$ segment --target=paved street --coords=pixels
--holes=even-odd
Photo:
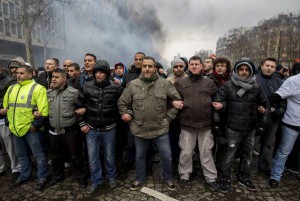
[[[260,200],[268,201],[277,200],[300,201],[300,181],[296,176],[296,175],[286,171],[278,189],[273,189],[268,186],[268,181],[267,177],[253,169],[253,180],[257,187],[257,192],[250,192],[243,187],[238,185],[234,177],[232,192],[225,195],[218,192],[213,192],[206,187],[203,175],[193,175],[192,178],[190,188],[185,189],[181,189],[177,186],[177,191],[170,192],[162,183],[162,178],[160,174],[160,163],[156,163],[154,166],[154,172],[153,176],[147,178],[145,186],[163,193],[178,200],[253,200],[259,201]],[[74,177],[70,176],[71,172],[66,172],[66,178],[63,182],[47,188],[41,192],[37,191],[33,188],[34,182],[27,183],[21,187],[11,188],[10,183],[11,174],[9,173],[2,177],[0,183],[0,200],[103,200],[107,201],[116,200],[128,201],[131,200],[144,200],[151,201],[158,200],[139,191],[130,191],[129,187],[134,178],[134,170],[132,170],[126,174],[121,172],[118,177],[118,187],[112,190],[107,184],[97,191],[92,195],[86,194],[86,189],[80,188]],[[178,178],[175,174],[174,179],[177,183]],[[254,156],[254,160],[257,161],[257,156]],[[257,164],[254,161],[253,166]]]

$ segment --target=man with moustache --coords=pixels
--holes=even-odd
[[[171,63],[171,68],[173,72],[173,73],[166,79],[170,81],[172,85],[173,85],[178,78],[181,78],[187,76],[187,75],[184,71],[184,69],[185,65],[183,60],[181,59],[174,59]]]
[[[49,141],[50,149],[52,154],[53,174],[52,180],[50,181],[49,185],[53,185],[64,180],[64,157],[65,149],[67,149],[69,155],[70,161],[76,169],[77,173],[77,178],[81,186],[84,187],[86,186],[86,182],[84,179],[83,160],[82,155],[83,151],[82,144],[79,137],[80,134],[75,113],[77,99],[79,94],[78,90],[72,87],[67,85],[67,74],[65,70],[61,69],[55,69],[52,74],[52,88],[47,91],[47,95],[49,103],[49,121],[50,125],[49,130]]]
[[[91,194],[101,187],[105,181],[103,177],[103,170],[100,159],[101,154],[100,150],[103,150],[104,160],[104,166],[106,170],[106,178],[108,181],[111,188],[115,188],[117,186],[116,175],[117,177],[115,154],[116,132],[117,101],[122,92],[122,88],[118,85],[114,84],[110,79],[110,67],[106,60],[100,60],[96,62],[92,72],[93,76],[93,81],[86,82],[81,91],[78,100],[78,107],[86,107],[86,112],[80,120],[79,124],[82,132],[86,134],[86,138],[89,164],[91,176],[91,184],[87,189],[87,193]]]
[[[255,75],[255,65],[248,59],[242,59],[237,61],[234,67],[231,80],[226,82],[222,87],[220,87],[215,97],[215,101],[213,105],[216,110],[222,110],[226,111],[226,132],[225,136],[226,142],[226,148],[221,166],[222,179],[220,183],[220,191],[225,194],[229,191],[231,179],[231,169],[236,152],[240,144],[243,148],[243,149],[238,172],[238,183],[251,191],[256,191],[256,188],[251,179],[251,174],[250,167],[252,160],[252,155],[254,147],[255,137],[256,132],[263,133],[266,127],[269,107],[269,103],[267,98],[261,87],[256,83],[254,73]],[[219,115],[214,115],[214,121],[215,125],[220,124],[221,118]],[[258,107],[265,111],[261,119],[258,118]]]
[[[146,173],[146,155],[149,148],[153,144],[155,144],[162,160],[162,165],[163,179],[169,190],[175,190],[175,186],[172,180],[172,158],[168,130],[170,121],[176,117],[177,109],[168,107],[168,99],[175,100],[180,100],[179,94],[169,81],[159,77],[155,65],[155,59],[151,57],[144,57],[142,64],[141,74],[139,78],[130,82],[124,91],[118,102],[118,108],[123,120],[129,123],[131,133],[133,134],[136,148],[136,178],[129,189],[133,190],[137,190],[142,186],[145,181]]]
[[[194,56],[189,59],[188,76],[176,81],[174,85],[178,91],[183,101],[180,102],[176,108],[180,109],[178,116],[180,119],[181,130],[179,142],[179,145],[181,149],[179,160],[178,169],[180,176],[180,186],[184,188],[188,186],[191,172],[192,173],[193,168],[193,152],[198,141],[198,144],[200,159],[207,186],[214,191],[218,191],[217,176],[217,171],[213,159],[212,152],[211,150],[214,144],[211,129],[212,103],[212,97],[217,90],[217,88],[211,79],[203,78],[202,73],[202,59],[198,56]]]
[[[180,149],[178,145],[180,132],[181,128],[180,127],[180,119],[178,118],[176,118],[170,123],[169,132],[170,141],[172,153],[172,159],[173,165],[178,165],[178,162],[180,153]],[[170,84],[174,85],[175,81],[182,78],[186,77],[188,75],[184,72],[185,66],[185,64],[183,60],[181,59],[174,59],[171,63],[171,68],[173,73],[166,79],[172,83]]]
[[[38,76],[37,83],[43,86],[47,89],[50,89],[51,82],[52,76],[52,72],[57,68],[59,68],[59,60],[57,58],[51,57],[53,58],[48,58],[45,62],[44,71],[39,74]]]

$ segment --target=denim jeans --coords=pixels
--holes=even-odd
[[[224,155],[224,156],[221,167],[222,172],[223,176],[230,178],[231,178],[231,169],[235,156],[237,150],[241,143],[242,148],[241,159],[240,158],[239,171],[239,179],[244,180],[249,180],[251,176],[250,173],[250,167],[252,159],[252,154],[254,147],[255,138],[255,134],[256,130],[248,131],[242,132],[244,131],[237,131],[227,128],[226,131],[226,149]]]
[[[15,150],[21,166],[21,172],[19,178],[19,179],[24,180],[28,179],[31,177],[32,165],[31,157],[28,152],[28,147],[30,148],[35,159],[37,163],[37,178],[40,180],[46,179],[48,174],[47,165],[47,159],[44,150],[42,142],[42,138],[43,133],[41,131],[38,131],[30,133],[28,132],[25,136],[21,137],[18,137],[14,135],[13,136]]]
[[[274,179],[278,181],[280,181],[282,174],[283,173],[286,161],[289,155],[292,150],[296,140],[299,135],[300,132],[290,128],[283,125],[282,126],[282,136],[280,144],[278,149],[273,159],[272,164],[271,174],[270,179]]]
[[[87,133],[86,137],[88,152],[90,172],[91,172],[91,181],[92,185],[99,185],[104,182],[103,179],[102,172],[102,168],[100,160],[100,152],[101,154],[100,148],[102,148],[104,157],[104,164],[106,171],[106,178],[109,180],[115,179],[116,175],[117,175],[116,171],[115,150],[116,132],[116,128],[115,128],[105,131],[100,131],[92,129]]]
[[[168,182],[172,180],[172,156],[169,138],[169,134],[167,133],[152,139],[146,139],[134,136],[135,141],[136,151],[136,181],[143,183],[145,181],[146,171],[146,157],[147,151],[152,144],[156,145],[158,151],[160,155],[162,163],[163,178],[165,182]]]
[[[258,167],[262,170],[267,171],[271,169],[272,158],[273,156],[273,151],[275,143],[275,136],[279,126],[279,120],[275,121],[272,121],[270,125],[268,127],[265,134],[261,136],[261,145],[259,157]]]

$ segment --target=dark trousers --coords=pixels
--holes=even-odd
[[[116,123],[116,153],[116,162],[119,163],[122,161],[123,154],[126,148],[127,144],[127,131],[128,127],[127,123],[124,122],[121,118],[122,117],[118,117]]]
[[[239,167],[239,173],[238,175],[240,180],[249,180],[251,176],[250,173],[250,167],[252,159],[252,153],[254,148],[255,138],[255,134],[256,130],[254,130],[246,132],[237,131],[227,128],[226,131],[226,147],[221,167],[223,177],[231,178],[231,169],[235,156],[236,153],[240,144],[241,144],[243,148],[242,149],[240,162]]]
[[[279,126],[279,120],[275,121],[272,121],[270,125],[268,127],[265,134],[261,136],[261,143],[259,159],[258,166],[262,171],[269,171],[271,167],[273,155],[274,148],[275,142],[275,138],[277,130]]]
[[[82,144],[83,144],[79,135],[81,134],[78,127],[74,126],[75,127],[69,127],[65,129],[65,134],[56,135],[50,134],[49,133],[49,137],[50,149],[52,154],[53,174],[53,179],[59,180],[64,178],[64,171],[65,167],[64,164],[65,160],[64,153],[68,152],[69,158],[71,163],[72,163],[76,170],[76,176],[78,179],[82,179],[85,177],[85,173],[83,159],[83,148]]]
[[[170,123],[169,130],[169,136],[171,148],[172,156],[172,160],[174,164],[175,162],[177,166],[178,165],[179,157],[181,149],[180,148],[178,144],[179,142],[179,138],[181,130],[180,124],[180,120],[179,119],[175,119]]]

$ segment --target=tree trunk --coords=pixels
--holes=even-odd
[[[35,70],[35,63],[33,58],[32,47],[31,31],[30,28],[26,28],[25,26],[24,32],[25,46],[26,54],[26,58],[27,62],[29,62]]]

